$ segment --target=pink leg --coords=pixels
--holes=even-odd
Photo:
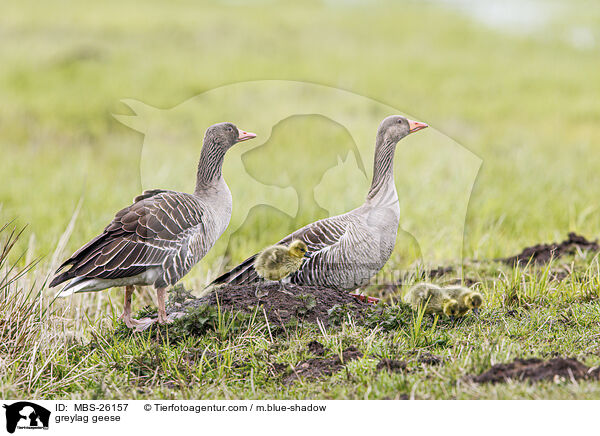
[[[159,288],[157,289],[158,311],[158,324],[162,324],[170,322],[167,317],[166,312],[165,306],[166,288]]]
[[[372,304],[377,304],[381,301],[380,300],[379,298],[362,295],[355,294],[351,294],[352,296],[361,301],[364,302]]]
[[[128,328],[132,328],[137,327],[138,321],[131,318],[131,309],[132,295],[134,291],[134,286],[125,286],[125,290],[124,309],[122,315],[118,318],[123,320]]]
[[[125,294],[124,307],[123,314],[118,318],[123,320],[128,328],[134,329],[137,331],[141,331],[146,329],[155,322],[149,318],[145,318],[141,320],[136,320],[131,317],[131,307],[132,297],[134,290],[134,286],[126,286],[125,290]]]

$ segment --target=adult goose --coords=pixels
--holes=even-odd
[[[220,123],[209,127],[206,132],[198,166],[196,188],[192,194],[160,189],[146,191],[134,199],[133,204],[119,211],[103,232],[77,251],[59,267],[49,287],[56,286],[66,281],[71,280],[61,291],[59,296],[64,297],[74,293],[98,291],[119,286],[125,286],[124,310],[121,318],[129,328],[142,328],[149,325],[149,321],[141,322],[131,318],[131,299],[135,286],[153,285],[157,292],[159,324],[167,322],[165,307],[166,287],[173,285],[189,272],[194,265],[203,258],[228,226],[232,209],[232,196],[222,176],[222,166],[227,150],[238,142],[255,138],[255,134],[240,130],[232,123]],[[69,270],[60,272],[69,265]]]
[[[391,116],[384,119],[379,127],[376,138],[372,184],[363,205],[345,214],[326,218],[307,225],[279,241],[277,245],[288,245],[294,240],[300,240],[306,243],[310,257],[302,264],[298,271],[287,277],[286,281],[300,285],[312,285],[344,290],[352,290],[364,285],[381,269],[390,257],[394,247],[399,223],[399,203],[393,175],[393,159],[397,143],[406,136],[427,127],[427,124],[409,120],[401,116]],[[210,285],[226,284],[246,284],[256,282],[259,278],[253,266],[256,256],[254,255],[215,280]]]

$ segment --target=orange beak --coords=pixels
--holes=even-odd
[[[409,120],[408,119],[409,125],[409,133],[413,133],[428,127],[429,126],[425,123]]]
[[[239,130],[239,135],[238,142],[239,142],[255,138],[257,135],[254,133],[241,130]]]

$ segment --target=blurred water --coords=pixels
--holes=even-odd
[[[547,28],[546,26],[563,17],[565,9],[574,6],[567,0],[562,1],[558,0],[418,0],[441,6],[461,13],[484,25],[497,30],[518,34],[541,35]],[[600,36],[597,30],[589,27],[575,24],[563,34],[559,36],[574,48],[580,50],[591,50],[597,47]],[[344,7],[363,6],[371,4],[376,5],[377,0],[322,0],[325,5],[332,7]],[[245,0],[219,0],[223,3],[232,4],[243,4]],[[268,0],[252,0],[252,3],[260,4],[268,3]]]
[[[506,32],[539,36],[547,36],[549,27],[553,22],[564,21],[566,8],[572,7],[571,3],[547,0],[426,0],[430,3],[437,4],[456,11],[468,16],[478,22],[494,29]],[[592,50],[596,48],[599,37],[597,31],[587,26],[573,23],[564,33],[559,34],[559,38],[578,50]]]
[[[479,22],[488,26],[502,30],[516,31],[521,32],[533,32],[537,31],[545,25],[553,18],[557,11],[557,4],[551,1],[531,0],[505,0],[501,1],[495,0],[429,0],[429,2],[440,4],[446,7],[456,10],[469,16]]]

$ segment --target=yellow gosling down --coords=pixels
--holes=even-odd
[[[452,319],[459,316],[460,310],[460,304],[455,299],[444,297],[442,307],[442,313]]]
[[[285,287],[282,280],[299,269],[305,257],[309,257],[307,245],[302,240],[293,240],[289,246],[281,245],[274,245],[263,250],[257,257],[254,263],[254,268],[261,279],[273,281],[278,281],[280,286],[279,291],[292,295]],[[257,284],[256,293],[257,298],[265,297],[269,291],[260,291],[260,283]]]
[[[482,294],[471,289],[461,286],[449,286],[444,289],[449,296],[457,300],[460,306],[459,316],[463,316],[471,310],[477,317],[479,313],[479,309],[483,304],[484,300]]]
[[[445,315],[451,318],[459,316],[461,309],[459,302],[445,291],[445,289],[433,284],[425,283],[420,283],[410,288],[404,297],[404,301],[411,306],[414,311],[419,311],[423,306],[425,309],[425,313],[435,315]]]
[[[418,283],[410,288],[406,293],[403,298],[404,302],[410,305],[413,310],[417,311],[422,304],[427,301],[429,295],[429,291],[432,290],[436,291],[442,288],[438,286],[433,284],[425,283]]]

